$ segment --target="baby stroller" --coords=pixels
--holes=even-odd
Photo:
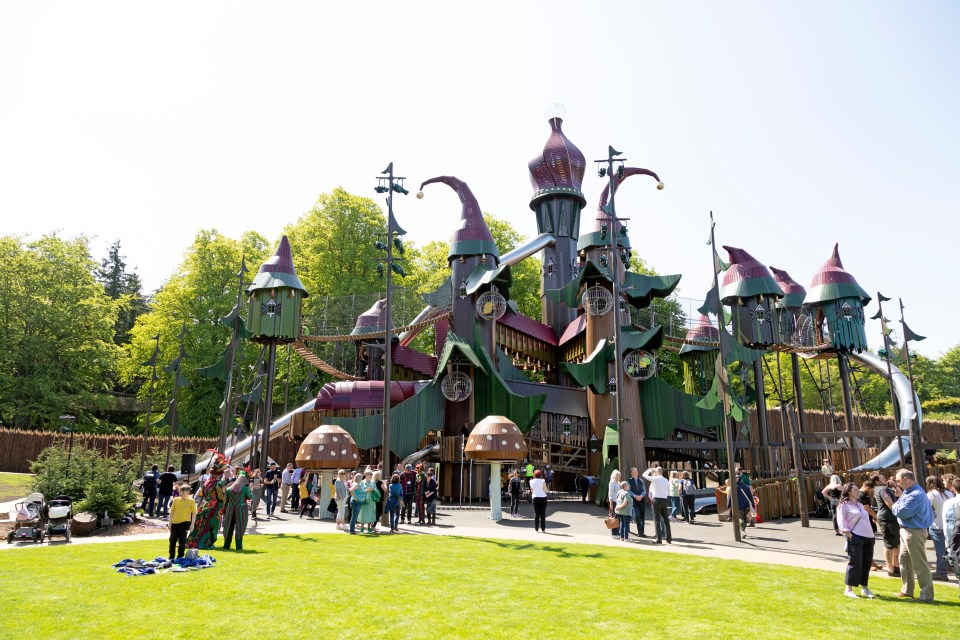
[[[40,525],[45,502],[43,495],[39,493],[32,493],[20,502],[15,503],[14,514],[14,530],[8,533],[7,538],[8,544],[12,544],[15,540],[32,540],[38,544],[42,543],[44,538],[44,530]]]
[[[49,539],[56,535],[60,535],[64,536],[66,542],[70,542],[71,538],[70,526],[72,515],[72,501],[68,496],[62,495],[51,500],[48,506],[48,521],[44,532]]]
[[[814,491],[814,517],[819,518],[833,518],[833,516],[830,505],[830,501],[818,491]]]

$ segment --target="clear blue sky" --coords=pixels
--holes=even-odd
[[[453,174],[470,183],[483,208],[534,234],[526,161],[541,150],[549,131],[542,112],[554,100],[566,105],[565,131],[589,159],[602,157],[611,143],[635,165],[658,171],[668,187],[662,192],[636,177],[619,191],[618,212],[629,217],[633,245],[659,272],[684,274],[679,295],[700,298],[710,280],[707,211],[715,211],[719,243],[743,247],[768,264],[786,269],[805,286],[838,240],[844,263],[867,290],[905,299],[910,327],[930,338],[916,347],[932,357],[959,342],[953,318],[960,317],[960,295],[956,293],[960,89],[958,85],[960,5],[949,2],[621,2],[510,2],[462,3],[4,3],[0,8],[0,232],[37,235],[54,230],[94,235],[101,253],[116,237],[149,288],[156,288],[172,272],[198,229],[212,226],[233,237],[254,228],[274,240],[282,227],[310,207],[318,194],[338,186],[373,197],[374,176],[390,162],[414,183],[439,174]],[[396,216],[416,243],[449,238],[458,221],[459,206],[452,191],[434,187],[423,201],[400,199]],[[603,181],[590,172],[583,187],[593,212]],[[871,322],[867,333],[875,345],[880,329]]]

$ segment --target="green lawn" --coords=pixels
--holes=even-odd
[[[29,494],[31,485],[33,481],[33,475],[6,473],[0,472],[0,503],[12,501],[18,498],[22,498]]]
[[[842,574],[630,549],[546,542],[530,543],[445,536],[248,536],[244,553],[216,551],[217,569],[132,578],[116,573],[109,565],[126,557],[152,557],[165,553],[165,540],[20,549],[0,552],[0,590],[6,615],[0,616],[0,638],[225,638],[229,637],[370,638],[682,638],[865,638],[906,633],[915,638],[952,638],[960,634],[960,611],[956,586],[937,583],[937,604],[895,601],[899,580],[872,578],[871,585],[882,599],[853,601],[842,596]]]

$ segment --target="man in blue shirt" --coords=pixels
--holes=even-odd
[[[934,590],[932,577],[926,557],[925,546],[929,528],[933,523],[933,512],[927,496],[916,480],[912,472],[906,469],[901,469],[895,475],[903,493],[895,503],[886,493],[882,498],[896,517],[900,525],[900,557],[902,589],[898,596],[904,598],[914,598],[914,572],[920,587],[920,601],[932,602],[934,598]]]
[[[634,516],[638,531],[638,535],[641,539],[647,537],[644,533],[646,502],[647,491],[643,480],[639,476],[638,470],[635,467],[631,469],[631,477],[628,479],[630,491],[634,501]]]

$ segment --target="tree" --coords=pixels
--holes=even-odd
[[[513,284],[510,289],[510,298],[515,301],[523,314],[538,320],[541,319],[540,282],[541,262],[539,258],[533,256],[512,266],[511,271]],[[498,218],[491,214],[485,213],[484,218],[501,256],[513,250],[525,242],[526,238],[515,229],[508,221]]]
[[[254,232],[245,232],[239,241],[224,236],[215,230],[200,230],[175,272],[153,298],[148,312],[139,316],[131,332],[131,341],[125,348],[127,357],[121,368],[121,380],[128,384],[139,384],[138,397],[146,398],[149,386],[150,368],[143,365],[152,355],[155,335],[160,335],[160,368],[178,356],[180,330],[186,329],[185,347],[186,360],[181,369],[191,385],[178,391],[178,411],[181,435],[213,436],[219,432],[219,407],[223,399],[224,381],[207,379],[196,374],[196,369],[213,364],[222,356],[230,340],[230,330],[220,322],[236,304],[238,280],[237,275],[243,256],[252,272],[264,261],[272,248],[264,237]],[[159,373],[160,378],[154,392],[154,420],[162,414],[167,401],[172,395],[172,375]],[[248,342],[237,356],[247,366],[256,362],[259,346]],[[246,366],[241,371],[246,375],[237,383],[240,389],[252,375]]]
[[[120,304],[106,296],[94,275],[96,268],[89,251],[90,239],[83,235],[67,240],[52,233],[30,243],[17,236],[3,236],[0,240],[0,296],[3,306],[0,326],[0,424],[22,428],[44,428],[55,424],[58,416],[69,413],[77,416],[77,428],[95,428],[101,423],[93,414],[113,403],[110,395],[119,349],[112,341]]]
[[[100,266],[97,270],[97,280],[103,285],[105,294],[114,300],[120,301],[117,320],[115,324],[114,340],[116,344],[126,344],[130,339],[130,332],[138,316],[147,311],[147,303],[142,294],[142,287],[140,279],[136,272],[127,272],[126,267],[125,257],[120,255],[120,240],[118,239],[109,248],[107,257],[101,260]]]
[[[648,329],[658,325],[663,326],[664,335],[683,335],[686,324],[686,316],[679,302],[672,298],[654,298],[648,308],[632,311],[634,323]],[[657,355],[658,362],[657,375],[675,387],[683,388],[683,365],[677,352],[668,349],[661,349]],[[630,271],[650,276],[661,275],[636,254],[632,254],[629,265]]]

